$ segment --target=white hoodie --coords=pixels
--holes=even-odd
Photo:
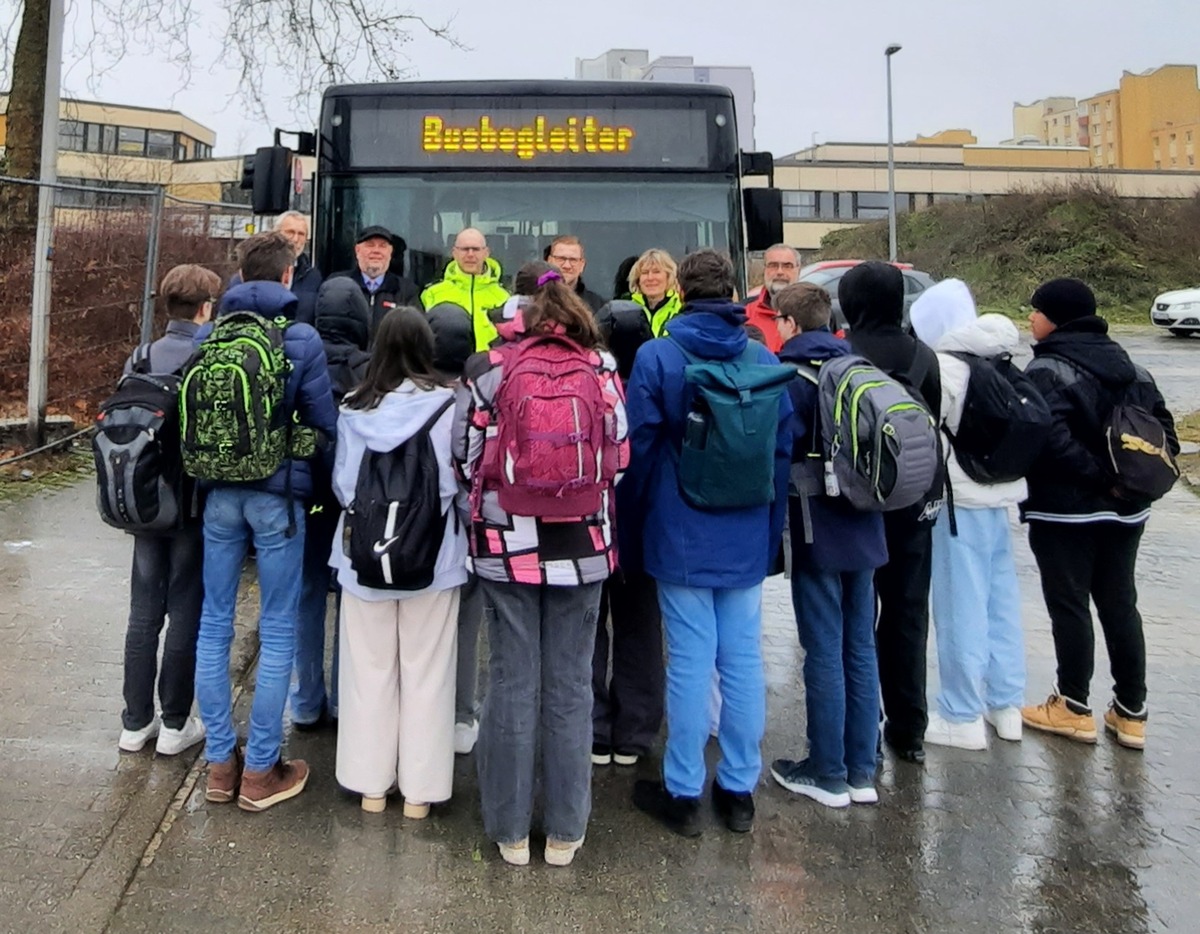
[[[911,322],[915,334],[937,352],[941,377],[941,411],[943,424],[954,434],[958,431],[965,403],[970,372],[968,364],[949,354],[957,352],[986,356],[1017,352],[1020,332],[1011,320],[999,314],[987,314],[977,317],[974,301],[967,286],[958,279],[948,279],[923,292],[911,308]],[[955,508],[1006,508],[1027,499],[1027,485],[1025,479],[995,484],[981,484],[969,478],[959,465],[949,442],[946,438],[947,467]]]
[[[391,450],[415,434],[447,400],[455,398],[454,389],[441,388],[425,391],[407,379],[374,409],[360,410],[342,407],[339,412],[337,445],[332,489],[344,508],[353,501],[361,462],[367,449],[379,452]],[[466,583],[467,540],[465,523],[453,513],[459,489],[451,457],[451,432],[456,409],[452,404],[432,427],[430,437],[438,457],[441,507],[446,516],[446,533],[438,555],[433,584],[424,591],[401,591],[373,589],[360,585],[343,548],[344,513],[339,523],[329,563],[336,570],[341,587],[361,600],[378,602],[401,599],[460,586]]]

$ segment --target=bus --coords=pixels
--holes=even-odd
[[[615,278],[624,261],[656,246],[677,257],[708,246],[731,253],[744,295],[746,251],[761,250],[782,239],[781,197],[773,187],[743,187],[743,175],[772,173],[770,155],[739,153],[733,94],[723,87],[642,82],[525,81],[455,81],[333,86],[324,93],[317,136],[308,140],[317,158],[313,206],[313,260],[324,273],[353,267],[356,230],[381,224],[398,237],[393,267],[422,287],[441,278],[457,233],[468,226],[482,231],[507,283],[524,262],[541,258],[554,237],[573,234],[583,242],[587,263],[583,278],[588,288],[609,299],[626,290]],[[268,146],[268,159],[255,162],[255,201],[283,210],[292,176],[291,152]]]

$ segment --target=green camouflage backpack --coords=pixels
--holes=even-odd
[[[312,430],[298,428],[284,404],[285,386],[292,367],[283,350],[283,330],[287,321],[270,322],[253,312],[241,311],[222,316],[188,363],[180,389],[180,431],[185,472],[198,479],[223,482],[252,482],[270,478],[289,457],[311,457],[316,442]]]

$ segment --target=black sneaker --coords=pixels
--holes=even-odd
[[[603,766],[610,765],[613,760],[613,755],[611,745],[600,743],[593,743],[591,755],[591,763],[596,766]]]
[[[752,829],[755,812],[754,800],[752,793],[737,793],[726,790],[714,779],[711,791],[712,803],[715,811],[723,820],[729,830],[738,833],[746,833]]]
[[[660,781],[640,780],[635,783],[633,794],[633,802],[638,809],[658,820],[675,833],[681,836],[692,838],[700,836],[701,832],[700,819],[700,803],[698,798],[688,798],[672,796]]]
[[[294,730],[304,733],[316,732],[322,730],[331,724],[336,724],[336,720],[330,717],[328,707],[327,701],[323,701],[316,718],[311,721],[307,721],[303,722],[294,720],[292,722]]]
[[[893,734],[885,727],[883,734],[884,742],[888,745],[896,756],[900,760],[920,765],[924,764],[926,758],[922,739],[903,736]]]

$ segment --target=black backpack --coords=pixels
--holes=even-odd
[[[954,434],[944,427],[959,464],[968,477],[981,484],[995,484],[1024,478],[1036,461],[1052,429],[1053,421],[1048,405],[1031,381],[1012,361],[1008,354],[989,357],[957,352],[950,354],[968,365],[970,374],[958,431]]]
[[[433,583],[436,564],[444,537],[446,520],[441,504],[438,461],[429,432],[455,400],[451,396],[419,430],[395,448],[387,452],[366,451],[361,462],[353,501],[345,513],[345,534],[347,553],[360,585],[380,590],[421,591]]]
[[[1122,401],[1114,406],[1105,425],[1104,440],[1115,480],[1116,487],[1124,499],[1141,502],[1158,500],[1170,490],[1179,477],[1179,468],[1171,451],[1165,427],[1155,416],[1140,405]]]
[[[644,307],[632,301],[612,300],[602,306],[596,316],[597,324],[606,344],[616,361],[619,377],[627,381],[631,373],[637,352],[643,344],[654,338],[649,315]]]
[[[133,352],[131,372],[121,378],[113,395],[101,405],[92,444],[97,476],[97,505],[102,520],[113,527],[135,533],[164,533],[180,528],[189,511],[180,449],[178,400],[180,381],[179,375],[150,375],[149,344],[142,344]]]

